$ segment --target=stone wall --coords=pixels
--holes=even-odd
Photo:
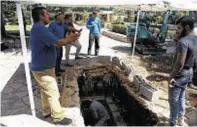
[[[105,29],[103,30],[102,31],[102,35],[106,36],[115,40],[123,42],[128,43],[126,35],[121,34],[110,31],[110,30]]]

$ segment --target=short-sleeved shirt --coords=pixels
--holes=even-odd
[[[194,66],[194,62],[197,57],[197,36],[191,35],[189,35],[185,37],[180,40],[179,43],[177,50],[178,53],[185,53],[187,54],[186,59],[184,65],[184,67],[192,68]]]
[[[30,37],[31,51],[32,51],[31,56],[31,70],[36,71],[41,71],[47,69],[54,68],[56,63],[56,50],[54,45],[58,40],[58,38],[54,36],[50,30],[44,25],[40,23],[35,23],[32,28],[30,33]]]
[[[60,39],[64,38],[64,32],[65,32],[64,28],[64,24],[60,23],[56,22],[58,21],[54,21],[50,23],[49,27],[48,27],[53,34],[58,38]]]
[[[103,106],[105,105],[103,105],[99,102],[95,100],[93,100],[90,106],[90,109],[92,113],[92,117],[95,119],[99,120],[105,117],[109,117],[109,115],[107,109]]]

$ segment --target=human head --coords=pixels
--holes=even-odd
[[[92,13],[92,18],[96,19],[96,18],[98,15],[98,11],[96,10],[95,9]]]
[[[32,11],[32,15],[34,22],[39,22],[40,21],[44,23],[46,26],[50,21],[50,16],[46,8],[44,7],[35,7]]]
[[[67,23],[72,23],[72,16],[68,14],[66,14],[64,18],[66,24]]]
[[[63,12],[58,11],[55,16],[55,18],[58,22],[63,23],[64,23],[64,16]]]
[[[177,36],[180,38],[184,37],[191,33],[193,31],[195,22],[191,17],[187,16],[185,16],[181,17],[180,19],[178,19],[176,23],[177,27]]]

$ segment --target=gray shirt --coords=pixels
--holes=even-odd
[[[93,100],[90,106],[90,111],[91,109],[92,116],[96,122],[96,125],[94,126],[104,126],[104,123],[109,119],[109,115],[107,109],[103,106],[105,105],[103,105],[99,102],[95,100]]]
[[[194,66],[194,62],[197,57],[197,36],[191,35],[189,35],[185,37],[180,40],[179,43],[177,50],[178,53],[185,53],[187,54],[186,59],[184,65],[184,67],[187,67],[192,68]]]

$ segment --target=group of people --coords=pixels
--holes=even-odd
[[[63,12],[57,12],[55,16],[55,20],[54,21],[50,23],[49,28],[52,33],[58,38],[61,39],[68,36],[71,33],[81,33],[82,29],[79,30],[75,28],[72,22],[72,16],[67,14],[65,17]],[[99,40],[101,32],[101,25],[100,21],[97,17],[97,11],[93,11],[93,13],[91,17],[89,17],[87,24],[87,28],[90,30],[89,39],[88,55],[92,54],[91,53],[91,49],[94,42],[95,42],[95,55],[98,55],[99,49]],[[79,59],[83,59],[79,55],[81,48],[82,47],[78,39],[71,44],[66,45],[65,48],[66,52],[65,56],[66,60],[66,66],[72,66],[72,64],[70,62],[70,56],[69,58],[70,50],[71,46],[75,46],[76,48],[75,60]],[[56,76],[60,76],[63,71],[64,73],[64,70],[60,68],[62,58],[63,54],[63,47],[56,47],[57,57],[56,62],[56,66],[55,70],[56,72]]]
[[[79,54],[82,47],[78,40],[80,36],[82,29],[79,30],[74,27],[72,23],[72,17],[69,15],[64,16],[63,12],[57,12],[55,16],[55,21],[50,23],[50,16],[46,8],[42,7],[35,7],[32,11],[32,15],[34,22],[34,24],[31,30],[30,37],[31,48],[32,54],[31,69],[34,77],[40,87],[41,97],[41,101],[42,109],[44,117],[48,117],[51,116],[56,124],[65,125],[71,124],[72,120],[64,117],[64,111],[59,101],[60,96],[56,80],[56,76],[59,76],[64,70],[60,68],[63,51],[62,46],[65,46],[66,52],[66,66],[72,66],[69,62],[69,54],[71,45],[77,48],[75,59],[80,59]],[[174,126],[178,124],[182,126],[184,122],[185,106],[185,93],[187,84],[191,82],[193,74],[193,69],[196,63],[197,55],[197,37],[193,32],[195,23],[196,22],[189,17],[185,16],[177,21],[177,32],[176,36],[174,40],[176,43],[176,60],[171,73],[169,81],[169,95],[170,115],[170,119],[169,121],[170,125]],[[87,23],[87,27],[90,31],[89,36],[89,40],[88,55],[90,55],[93,42],[95,41],[95,55],[98,55],[99,51],[99,42],[101,31],[101,25],[100,21],[97,17],[97,11],[93,11],[92,16],[88,19]],[[107,120],[108,114],[105,115]],[[50,24],[49,27],[44,26]],[[95,100],[93,104],[97,103]],[[92,110],[95,112],[98,110]],[[95,116],[96,120],[98,118]]]
[[[40,88],[41,98],[41,105],[44,117],[46,118],[50,116],[53,118],[55,124],[62,125],[68,125],[72,123],[72,120],[64,117],[64,110],[61,105],[59,100],[60,96],[58,86],[56,80],[56,76],[60,76],[59,75],[66,70],[60,68],[62,58],[63,50],[62,46],[65,46],[66,52],[66,66],[71,66],[69,62],[69,54],[71,45],[77,48],[75,59],[80,59],[79,54],[81,49],[81,45],[78,40],[80,36],[82,29],[78,30],[74,27],[72,23],[72,19],[71,15],[65,15],[61,12],[57,12],[55,16],[55,20],[50,23],[50,17],[49,13],[45,7],[35,7],[32,11],[32,16],[34,21],[34,25],[33,25],[30,33],[31,55],[32,59],[31,60],[31,69],[32,73]],[[90,56],[92,44],[95,41],[96,44],[95,55],[98,55],[99,49],[99,37],[101,32],[101,28],[100,21],[97,17],[97,11],[93,11],[92,17],[88,18],[87,27],[90,31],[89,38],[89,42],[88,53]],[[49,24],[49,28],[45,26]]]

